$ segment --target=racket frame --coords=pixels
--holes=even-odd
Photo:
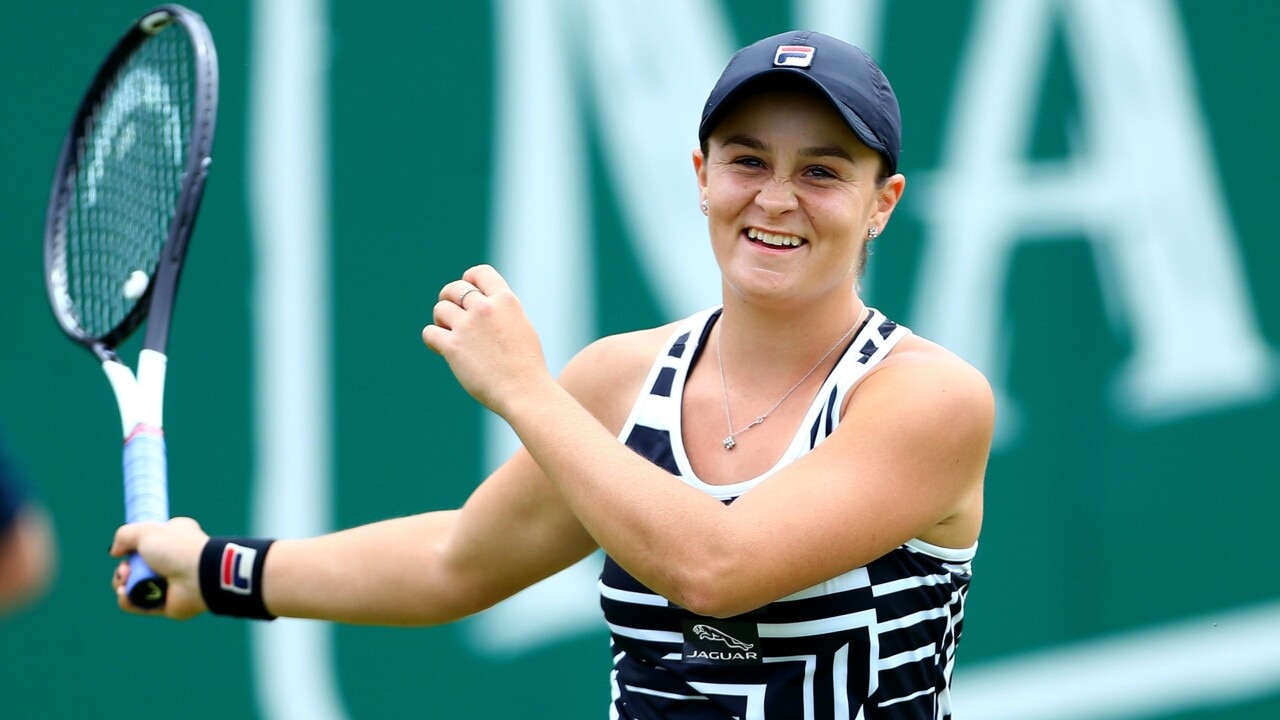
[[[65,334],[98,357],[119,406],[124,439],[125,522],[168,520],[167,463],[163,432],[163,397],[167,366],[166,350],[177,289],[189,241],[199,209],[210,163],[217,114],[218,70],[216,51],[211,34],[200,15],[180,5],[168,4],[155,7],[133,23],[104,59],[79,105],[60,152],[47,214],[44,245],[46,286],[55,318]],[[58,253],[63,243],[53,240],[66,214],[79,163],[78,148],[88,126],[122,68],[149,39],[175,22],[185,30],[193,50],[194,93],[182,186],[149,284],[136,303],[114,328],[98,338],[89,334],[75,320],[60,284],[66,281],[55,277],[65,263]],[[154,608],[164,605],[168,583],[148,567],[138,554],[129,558],[131,569],[125,592],[137,607]],[[146,326],[136,374],[118,358],[116,350],[146,320]]]

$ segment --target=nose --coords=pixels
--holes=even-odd
[[[756,204],[771,215],[779,215],[796,208],[797,202],[790,178],[783,176],[774,176],[761,187],[756,196]]]

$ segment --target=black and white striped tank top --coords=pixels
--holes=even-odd
[[[611,718],[646,720],[727,719],[772,720],[850,718],[865,720],[939,720],[951,717],[949,689],[975,546],[961,550],[937,547],[914,539],[871,563],[742,615],[724,619],[696,615],[655,594],[606,556],[599,584],[603,613],[610,630],[613,657]],[[818,392],[795,438],[774,469],[746,482],[722,486],[706,485],[694,475],[682,443],[680,417],[684,381],[720,312],[716,307],[686,318],[663,348],[620,436],[627,445],[690,485],[728,503],[823,441],[838,426],[845,397],[908,331],[874,309]]]

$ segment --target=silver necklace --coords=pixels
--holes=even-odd
[[[726,451],[731,451],[736,445],[736,437],[765,421],[765,419],[794,393],[823,363],[841,344],[853,334],[859,323],[856,321],[819,359],[785,394],[767,410],[746,426],[736,431],[733,428],[726,379],[721,350],[721,338],[717,340],[716,352],[722,386],[725,412],[729,432],[722,442]]]

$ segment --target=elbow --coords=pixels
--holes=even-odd
[[[427,624],[435,625],[451,623],[468,618],[492,607],[506,597],[500,593],[475,588],[470,591],[462,591],[451,593],[447,599],[437,605]]]
[[[708,590],[687,593],[680,605],[691,612],[701,616],[723,619],[732,617],[753,611],[766,603],[752,601],[737,594],[715,589]]]
[[[433,582],[425,584],[418,596],[419,598],[410,616],[406,619],[406,624],[414,626],[435,626],[448,624],[470,617],[495,605],[501,598],[492,593],[466,582],[456,582],[448,583]]]
[[[740,609],[736,606],[725,603],[712,601],[702,603],[692,603],[690,607],[685,607],[691,612],[700,616],[721,619],[731,618],[749,611],[753,608],[748,607]]]
[[[422,600],[420,610],[417,614],[421,625],[442,625],[465,619],[488,609],[516,593],[521,587],[500,576],[496,577],[483,570],[483,564],[442,557],[424,576],[419,596]]]
[[[685,544],[680,555],[668,558],[655,569],[663,573],[662,579],[668,592],[662,592],[657,585],[650,585],[678,606],[701,616],[716,618],[728,618],[758,609],[770,601],[768,585],[760,576],[761,567],[756,546],[749,534],[745,535],[732,525],[725,524],[699,537],[697,541]]]
[[[733,569],[732,563],[721,560],[702,564],[681,574],[676,581],[672,599],[676,604],[698,615],[716,618],[727,618],[742,614],[763,606],[768,601],[755,597],[751,590],[753,586],[748,572]]]
[[[401,604],[399,610],[388,615],[378,615],[376,620],[356,619],[350,621],[360,624],[369,622],[404,627],[431,627],[449,624],[469,617],[491,607],[495,603],[486,601],[475,595],[459,592],[424,591],[418,593],[414,602]]]

